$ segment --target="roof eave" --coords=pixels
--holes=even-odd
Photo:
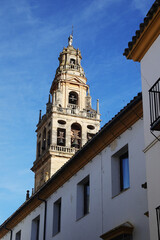
[[[156,11],[153,15],[151,19],[145,24],[145,23],[140,24],[140,30],[138,30],[136,31],[136,35],[132,37],[132,41],[128,43],[128,48],[125,49],[123,55],[126,56],[127,59],[132,59],[132,60],[140,62],[144,56],[155,40],[156,40],[160,33],[160,7],[158,7]]]

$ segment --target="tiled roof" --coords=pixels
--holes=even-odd
[[[152,19],[154,15],[157,11],[160,6],[160,0],[156,0],[153,4],[149,11],[148,12],[145,18],[144,17],[144,21],[140,24],[139,28],[140,29],[136,31],[135,36],[132,37],[132,41],[128,42],[128,48],[125,49],[123,55],[127,57],[129,53],[132,49],[135,44],[140,37],[143,32],[148,25]]]

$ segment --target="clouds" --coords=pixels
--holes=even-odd
[[[1,3],[0,16],[2,16],[3,17],[5,22],[10,21],[9,23],[12,25],[19,25],[19,26],[26,23],[31,25],[35,25],[38,21],[32,13],[33,11],[37,6],[35,5],[31,5],[29,1],[23,0],[17,0],[16,2],[13,0],[7,0],[9,1],[4,1]]]
[[[103,12],[107,10],[105,9],[111,5],[111,4],[115,4],[121,0],[119,0],[94,0],[92,1],[88,4],[87,4],[86,8],[84,8],[82,16],[83,18],[88,20],[92,17],[96,18],[98,14],[100,14],[105,13]]]
[[[0,58],[3,58],[10,57],[8,58],[26,57],[35,52],[41,47],[56,42],[66,30],[66,26],[62,26],[58,27],[55,22],[48,22],[48,18],[42,20],[38,14],[40,5],[33,5],[33,1],[19,0],[18,1],[8,0],[3,3],[0,11],[1,19],[3,19],[3,24],[0,25],[0,29],[1,33],[0,39],[1,43],[0,48]]]
[[[28,30],[26,31],[25,32],[26,28],[30,28],[34,26],[36,26],[37,22],[35,18],[32,17],[31,9],[26,0],[18,1],[18,5],[14,0],[4,1],[3,3],[0,11],[1,19],[3,19],[3,24],[0,25],[1,36],[0,39],[1,43],[0,48],[0,58],[9,57],[9,58],[14,57],[19,57],[29,53],[30,49],[28,44],[25,44],[25,41],[29,40],[28,39]]]
[[[103,124],[108,120],[108,114],[106,120],[105,116],[109,111],[111,118],[123,105],[123,99],[128,102],[139,91],[140,79],[132,65],[123,56],[123,50],[127,45],[127,40],[132,38],[130,31],[132,27],[136,31],[135,21],[140,22],[139,15],[143,16],[142,12],[151,0],[145,1],[129,0],[88,0],[84,1],[62,0],[41,0],[37,1],[33,0],[9,0],[1,2],[0,15],[1,19],[0,30],[0,129],[0,173],[1,177],[0,188],[0,206],[11,199],[10,204],[14,210],[25,200],[25,194],[27,189],[33,188],[33,173],[29,170],[35,158],[36,150],[36,135],[35,130],[38,118],[38,110],[41,109],[44,114],[49,91],[58,63],[58,56],[63,47],[67,45],[67,40],[70,33],[72,24],[74,25],[74,39],[73,46],[80,49],[83,57],[82,63],[91,89],[91,94],[93,101],[93,107],[95,107],[97,98],[100,98],[100,109],[102,114]],[[0,214],[4,219],[9,216],[9,212],[0,208]],[[140,14],[137,16],[137,8]]]

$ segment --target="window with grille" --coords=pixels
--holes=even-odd
[[[150,112],[150,124],[151,130],[153,130],[160,131],[160,77],[155,84],[150,88],[149,93]]]

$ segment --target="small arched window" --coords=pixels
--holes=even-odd
[[[69,93],[69,104],[79,105],[78,104],[78,94],[77,93],[72,91],[72,92]]]
[[[71,58],[70,61],[71,65],[75,65],[75,59]]]

